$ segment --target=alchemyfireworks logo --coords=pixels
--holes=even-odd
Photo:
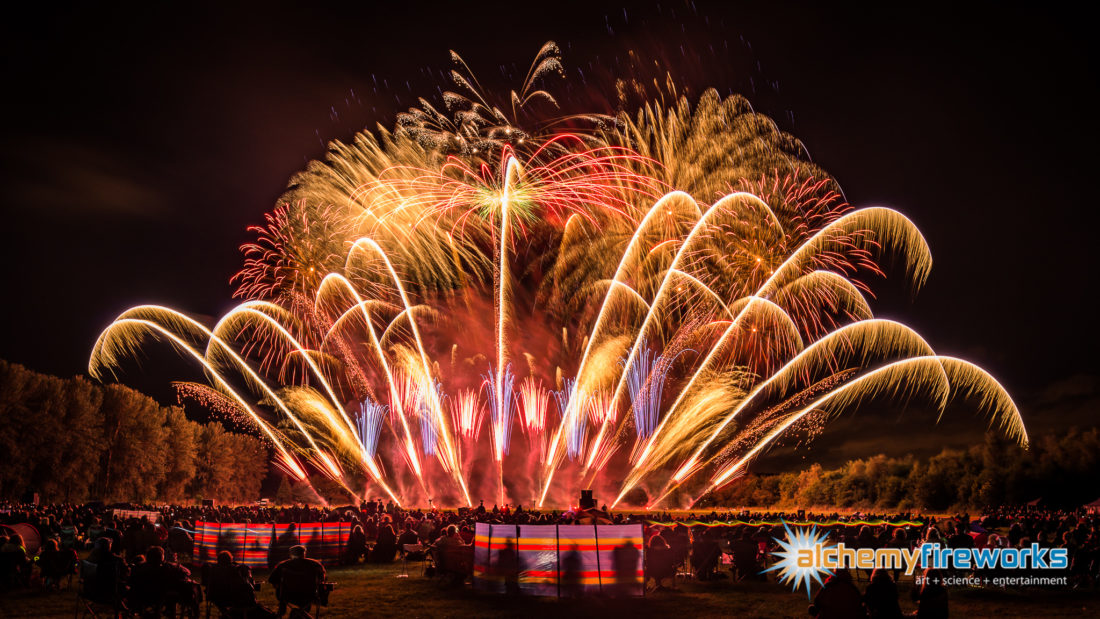
[[[773,566],[764,570],[764,572],[778,571],[778,582],[791,584],[792,590],[796,591],[804,584],[808,598],[811,593],[811,581],[816,581],[819,585],[823,585],[822,574],[833,575],[832,571],[820,564],[805,561],[806,553],[812,553],[826,544],[827,534],[823,532],[819,533],[816,526],[810,528],[796,527],[793,531],[784,521],[783,525],[786,532],[786,541],[773,537],[781,549],[771,554],[778,559]]]
[[[879,568],[901,570],[908,576],[926,569],[963,571],[978,570],[1065,570],[1069,565],[1067,548],[1044,548],[1035,543],[1023,548],[945,548],[937,543],[926,543],[910,548],[852,548],[843,543],[829,544],[827,533],[818,531],[816,526],[809,528],[797,527],[792,530],[784,521],[786,540],[774,538],[781,548],[771,553],[777,562],[763,572],[778,572],[778,582],[790,584],[795,592],[804,586],[809,597],[811,593],[811,581],[823,585],[822,575],[830,576],[837,570],[853,569],[872,570]],[[1029,578],[1027,582],[1017,582],[1021,577],[1001,577],[997,579],[976,575],[969,577],[958,577],[958,584],[1065,584],[1064,578],[1050,577]]]

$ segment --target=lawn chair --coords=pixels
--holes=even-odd
[[[264,617],[270,615],[270,611],[257,604],[251,604],[247,606],[235,606],[218,598],[225,594],[217,587],[213,587],[212,570],[214,566],[210,564],[204,564],[202,570],[202,586],[204,594],[205,608],[205,618],[210,619],[212,608],[217,609],[220,619],[252,619],[252,617]],[[248,585],[254,592],[259,592],[262,584],[258,581],[246,581],[242,574],[240,582],[242,586]]]
[[[101,574],[97,564],[87,561],[81,561],[80,564],[74,617],[99,617],[101,612],[110,611],[112,617],[130,616],[131,614],[124,601],[122,582],[116,575]]]
[[[316,617],[320,617],[321,608],[328,605],[329,594],[334,590],[336,583],[319,581],[313,577],[307,577],[304,573],[287,570],[276,590],[276,596],[280,603],[280,609],[284,604],[289,613],[290,619],[311,617],[310,610],[316,605],[317,613]]]
[[[422,544],[418,543],[416,544],[406,544],[402,545],[402,571],[395,577],[402,578],[406,578],[409,576],[408,569],[408,562],[411,554],[414,560],[420,560],[422,568],[422,577],[426,569],[427,560],[426,547]]]
[[[645,564],[646,578],[646,583],[651,578],[656,581],[655,589],[663,588],[662,581],[668,579],[672,580],[672,588],[676,589],[676,577],[677,567],[675,564],[675,554],[670,548],[654,547],[646,550],[646,560]]]
[[[435,546],[431,547],[431,555],[434,561],[436,574],[439,578],[441,584],[447,582],[449,578],[452,584],[461,584],[472,574],[473,564],[473,545],[469,546],[453,546],[442,548]]]
[[[307,619],[309,618],[320,619],[323,607],[328,606],[329,596],[335,588],[337,583],[331,582],[323,582],[319,584],[313,597],[309,602],[301,603],[288,602],[286,605],[289,619]],[[316,609],[316,614],[311,616],[310,611],[315,605]]]

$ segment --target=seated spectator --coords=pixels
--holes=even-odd
[[[451,579],[453,584],[462,583],[472,572],[472,546],[465,544],[459,535],[457,525],[448,525],[441,536],[432,545],[432,555],[438,572],[447,579]]]
[[[387,563],[393,561],[398,550],[397,537],[392,527],[389,523],[385,523],[379,529],[377,542],[372,551],[369,558],[370,562],[375,563]]]
[[[228,551],[222,551],[218,553],[216,564],[209,567],[204,577],[204,581],[209,602],[215,606],[226,617],[235,618],[274,617],[274,613],[256,602],[255,593],[256,589],[250,567],[233,562],[232,554]]]
[[[105,529],[99,517],[94,517],[90,525],[88,526],[87,533],[86,543],[88,547],[93,546],[95,541],[103,536]]]
[[[929,568],[924,571],[922,586],[911,589],[911,598],[919,605],[915,616],[921,619],[946,619],[948,615],[948,590],[942,583],[941,574],[936,570]]]
[[[378,527],[374,518],[372,517],[368,517],[364,525],[364,531],[367,540],[376,540],[378,535]]]
[[[416,531],[421,542],[426,544],[431,543],[435,537],[436,526],[429,513],[422,519],[419,524]]]
[[[449,548],[460,547],[465,545],[462,540],[458,535],[458,531],[456,525],[449,525],[441,536],[434,542],[434,546],[442,550],[445,550]]]
[[[948,530],[951,534],[948,538],[947,542],[949,547],[954,548],[970,548],[974,547],[974,539],[967,531],[967,526],[960,522],[954,524],[953,530],[949,522]]]
[[[147,517],[143,517],[140,522],[138,536],[140,550],[140,554],[146,554],[149,549],[154,546],[160,546],[163,553],[164,548],[157,532],[157,528]]]
[[[60,548],[65,549],[71,549],[77,546],[77,530],[74,524],[70,518],[66,518],[62,524],[59,534],[60,538]]]
[[[48,539],[39,554],[37,561],[45,588],[56,590],[59,586],[60,581],[66,577],[75,573],[78,560],[77,552],[71,547],[59,550],[57,539]]]
[[[109,518],[107,525],[103,531],[102,536],[111,539],[112,543],[111,550],[117,555],[122,556],[123,548],[123,537],[121,523]]]
[[[150,609],[156,612],[165,612],[170,616],[174,616],[176,606],[179,605],[193,612],[192,616],[197,616],[199,597],[196,593],[196,585],[190,578],[190,572],[181,566],[164,562],[164,549],[157,546],[150,546],[147,550],[144,562],[134,567],[130,581],[129,599],[134,609]]]
[[[32,563],[28,557],[22,536],[14,533],[0,544],[0,589],[16,586],[28,586]]]
[[[463,543],[468,545],[473,543],[475,536],[474,530],[470,526],[466,525],[462,525],[459,530],[459,535],[462,539]]]
[[[125,556],[129,562],[133,562],[136,556],[144,554],[145,549],[141,543],[141,526],[139,521],[131,518],[122,533],[122,542],[125,548]]]
[[[876,568],[871,575],[870,581],[866,588],[863,599],[870,619],[901,619],[902,615],[899,602],[897,586],[889,571],[884,568]]]
[[[112,540],[102,536],[94,542],[93,548],[87,559],[82,562],[80,570],[81,580],[81,597],[93,602],[119,608],[124,606],[122,601],[126,591],[124,583],[129,571],[124,561],[117,555],[112,552]]]
[[[404,547],[407,545],[415,545],[421,543],[419,536],[413,529],[412,521],[406,520],[403,530],[397,540],[398,547],[401,553],[404,554]],[[424,540],[426,544],[430,540]]]
[[[848,570],[838,570],[831,576],[827,578],[822,589],[818,592],[808,610],[810,615],[823,619],[848,619],[866,616],[860,593],[852,581],[852,577]]]
[[[351,564],[358,563],[360,558],[366,558],[368,552],[367,541],[364,529],[361,525],[356,524],[351,531],[346,548],[344,562]]]
[[[933,544],[942,544],[943,540],[939,530],[934,526],[929,526],[922,543]]]
[[[649,540],[646,553],[646,583],[651,577],[655,582],[655,591],[666,590],[663,584],[664,579],[673,579],[673,589],[675,584],[675,568],[671,548],[665,539],[658,530]]]
[[[290,548],[290,558],[278,564],[269,576],[268,580],[275,588],[279,605],[278,616],[285,614],[287,607],[291,606],[307,610],[311,605],[319,600],[319,591],[326,574],[323,564],[315,560],[306,558],[306,548],[300,544]]]
[[[193,535],[184,528],[180,522],[175,522],[171,528],[167,530],[167,536],[166,547],[176,559],[177,561],[181,561],[185,556],[189,559],[193,557],[194,547]]]
[[[893,532],[884,547],[905,550],[910,550],[910,545],[907,532],[905,528],[898,527]],[[897,582],[903,570],[899,567],[893,571],[893,582]]]

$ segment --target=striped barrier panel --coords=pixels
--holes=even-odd
[[[338,563],[349,540],[352,524],[348,522],[331,522],[327,523],[310,523],[276,524],[273,531],[274,537],[272,547],[282,549],[298,543],[307,547],[307,557],[313,558],[327,564],[333,564]],[[290,543],[296,537],[297,541]]]
[[[642,525],[503,525],[479,523],[475,527],[474,570],[475,586],[486,591],[520,593],[532,595],[570,597],[595,594],[622,596],[643,596],[644,568]]]
[[[352,524],[347,522],[318,523],[259,524],[204,522],[200,521],[195,523],[195,560],[200,563],[215,563],[218,552],[225,550],[231,552],[236,562],[253,567],[271,567],[289,557],[289,549],[295,545],[307,546],[307,556],[327,564],[334,564],[340,560],[349,538]]]

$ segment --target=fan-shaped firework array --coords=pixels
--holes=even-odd
[[[521,125],[530,105],[556,103],[538,84],[561,67],[556,47],[548,43],[506,108],[487,101],[468,72],[454,74],[463,94],[445,93],[446,114],[428,104],[401,116],[395,130],[359,134],[351,144],[333,143],[326,159],[302,171],[245,252],[245,267],[236,278],[243,301],[211,327],[167,307],[141,306],[126,311],[100,335],[89,368],[99,377],[152,337],[168,341],[203,368],[210,381],[206,399],[247,418],[271,444],[276,464],[301,481],[318,473],[339,482],[353,497],[385,493],[399,503],[469,504],[480,497],[535,505],[564,504],[586,486],[631,504],[686,503],[740,475],[751,461],[786,437],[818,432],[827,420],[868,400],[918,401],[941,413],[954,397],[964,397],[999,430],[1026,445],[1026,431],[1013,401],[995,380],[972,363],[936,355],[927,342],[904,324],[872,317],[868,281],[889,271],[920,287],[932,264],[926,241],[908,219],[890,208],[850,208],[832,178],[805,160],[802,146],[739,98],[722,99],[710,90],[696,102],[650,103],[637,112]],[[582,131],[554,131],[566,123]]]

